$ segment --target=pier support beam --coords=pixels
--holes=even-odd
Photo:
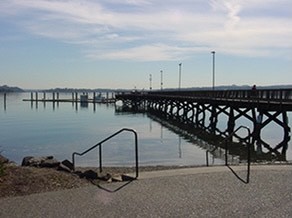
[[[220,140],[229,137],[231,134],[230,141],[245,143],[251,143],[251,150],[255,153],[254,145],[256,145],[259,154],[265,157],[269,156],[272,158],[280,160],[285,160],[286,152],[290,138],[290,129],[288,125],[288,120],[287,111],[282,111],[280,106],[278,112],[274,107],[272,111],[269,107],[267,110],[259,110],[258,103],[251,102],[247,107],[243,106],[241,102],[237,103],[232,102],[216,101],[209,100],[203,101],[199,99],[191,100],[187,97],[182,97],[168,96],[170,97],[161,96],[145,98],[142,94],[136,97],[131,94],[131,98],[126,98],[122,100],[126,108],[139,109],[144,105],[148,112],[167,120],[177,122],[190,128],[198,128],[215,135]],[[265,127],[272,122],[277,124],[279,128],[283,129],[284,135],[283,139],[278,145],[270,145],[262,138],[262,132]],[[240,132],[233,134],[235,129],[244,123],[251,123],[249,124],[245,124],[251,128],[251,133]],[[220,126],[218,123],[220,119]]]

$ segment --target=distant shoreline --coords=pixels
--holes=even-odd
[[[3,85],[4,86],[0,86],[0,93],[19,92],[58,92],[62,93],[81,92],[124,92],[133,91],[133,89],[129,89],[117,88],[116,89],[110,88],[97,88],[93,89],[83,88],[62,88],[40,89],[22,89],[22,88]],[[216,90],[238,90],[251,89],[253,85],[223,85],[219,86],[216,86]],[[257,85],[257,89],[292,89],[292,84],[290,85],[271,85],[263,86]],[[188,87],[184,88],[181,88],[181,90],[188,91],[195,91],[210,90],[213,88],[211,87]],[[173,90],[177,89],[175,88],[165,88],[164,91]],[[142,89],[137,89],[138,91]],[[147,89],[144,91],[148,91]]]

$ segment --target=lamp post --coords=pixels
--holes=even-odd
[[[150,92],[152,89],[152,74],[150,74],[149,76],[150,88]]]
[[[163,71],[161,69],[160,74],[161,72],[161,91],[163,88]]]
[[[180,63],[179,66],[179,89],[181,89],[181,71],[182,63]]]
[[[212,53],[213,57],[213,75],[212,86],[213,92],[215,89],[215,51],[210,52]]]

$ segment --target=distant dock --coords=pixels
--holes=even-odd
[[[71,93],[71,98],[63,98],[65,97],[60,98],[60,93],[58,92],[31,92],[30,98],[27,99],[23,99],[23,101],[36,102],[48,102],[59,103],[63,102],[76,103],[105,103],[103,104],[115,103],[116,99],[115,98],[115,94],[114,92],[110,93],[109,92],[103,93],[95,93],[97,92],[89,93],[81,93],[75,92]],[[65,93],[69,96],[70,93]],[[48,94],[50,94],[50,97],[48,97]]]

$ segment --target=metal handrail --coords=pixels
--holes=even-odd
[[[99,167],[101,173],[102,171],[102,144],[112,138],[121,133],[125,131],[131,132],[134,134],[135,142],[135,159],[136,175],[135,179],[137,179],[139,174],[138,157],[138,138],[137,133],[135,130],[127,128],[123,128],[110,136],[101,141],[90,148],[81,153],[75,152],[73,152],[72,157],[73,170],[75,171],[75,155],[82,156],[87,153],[96,148],[97,147],[99,147]]]
[[[218,147],[216,147],[211,150],[206,150],[206,165],[208,168],[209,164],[209,153],[211,153],[218,149]]]
[[[250,155],[250,146],[251,148],[250,137],[249,137],[251,134],[250,129],[248,127],[241,125],[243,126],[240,126],[235,130],[226,138],[222,141],[224,142],[225,140],[225,166],[226,166],[233,172],[235,176],[245,183],[249,183],[250,175],[250,164],[251,160]],[[229,139],[233,136],[242,128],[247,130],[248,134],[247,149],[247,172],[246,181],[245,181],[238,176],[235,172],[228,164],[228,157],[227,153],[228,147],[228,139]]]

